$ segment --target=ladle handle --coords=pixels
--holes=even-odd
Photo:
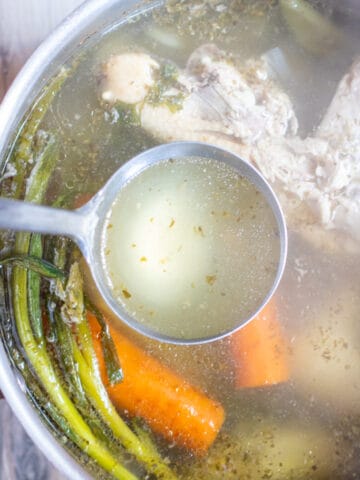
[[[72,238],[78,243],[82,243],[85,237],[86,225],[86,216],[77,210],[71,211],[44,206],[37,205],[32,203],[15,200],[0,198],[0,229],[7,229],[19,231],[35,232],[47,234],[57,234],[67,236]]]

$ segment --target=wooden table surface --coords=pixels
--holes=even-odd
[[[65,16],[83,2],[83,0],[0,0],[0,101],[19,70],[26,60],[41,42],[56,26]],[[0,400],[0,480],[64,480],[63,476],[53,469],[49,463],[28,437],[4,400]]]

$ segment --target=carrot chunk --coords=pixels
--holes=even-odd
[[[235,333],[230,338],[230,346],[234,362],[235,376],[235,384],[236,388],[253,387],[257,387],[276,384],[286,382],[289,378],[288,353],[286,341],[281,329],[274,300],[271,300],[258,315],[247,325]]]
[[[136,345],[117,330],[110,327],[110,331],[120,360],[124,376],[123,382],[112,386],[106,376],[106,370],[101,345],[100,336],[101,330],[96,319],[90,312],[88,317],[96,353],[99,362],[101,375],[112,401],[117,408],[132,417],[140,417],[144,419],[153,431],[161,435],[167,440],[190,450],[199,455],[204,454],[213,442],[224,421],[224,411],[221,405],[208,397]]]

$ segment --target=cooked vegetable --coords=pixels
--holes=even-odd
[[[352,292],[348,289],[326,297],[325,302],[308,316],[307,323],[303,324],[300,331],[296,336],[296,341],[293,346],[293,354],[291,358],[292,374],[300,392],[313,398],[315,402],[322,401],[327,408],[338,409],[343,412],[359,414],[360,410],[360,391],[359,387],[360,371],[360,350],[358,341],[359,323],[359,297],[357,292]]]
[[[278,319],[276,308],[275,301],[271,300],[258,315],[247,325],[232,335],[230,341],[232,356],[234,362],[235,374],[235,385],[237,388],[250,387],[257,387],[276,384],[289,380],[289,371],[287,345]]]
[[[285,427],[277,422],[277,424],[266,423],[254,429],[248,437],[248,442],[243,438],[248,456],[244,466],[250,478],[275,478],[279,480],[288,480],[336,478],[336,466],[337,455],[341,449],[341,442],[334,442],[329,436],[329,432],[315,424],[308,427],[293,425],[289,422]]]
[[[316,10],[306,0],[280,0],[281,11],[288,26],[291,31],[295,36],[298,42],[304,49],[313,54],[318,55],[331,52],[332,48],[339,47],[342,41],[342,35],[335,25],[328,19]]]
[[[18,138],[11,156],[11,159],[17,173],[11,189],[11,194],[14,198],[18,198],[21,193],[26,175],[28,166],[31,165],[34,158],[34,143],[38,140],[39,134],[39,127],[53,100],[70,74],[71,69],[67,68],[62,68],[58,74],[53,79],[50,84],[45,87],[40,96],[32,108],[26,121],[21,128]],[[47,154],[46,149],[43,154]]]
[[[51,339],[51,348],[47,348],[53,364],[57,369],[58,376],[64,381],[66,389],[75,403],[77,409],[98,439],[102,441],[119,462],[127,461],[124,449],[114,437],[110,428],[103,422],[87,397],[84,390],[79,373],[79,369],[74,357],[73,339],[72,328],[69,323],[65,323],[61,311],[61,303],[54,293],[49,293],[47,303],[47,338]],[[66,252],[65,247],[68,241],[60,238],[60,246],[55,248],[55,257],[59,265],[63,267],[65,259],[64,255]]]
[[[92,362],[92,367],[90,367],[87,361],[82,354],[74,339],[73,340],[73,346],[74,356],[77,366],[83,387],[93,405],[104,420],[111,429],[116,439],[120,440],[127,450],[134,455],[140,461],[146,464],[147,468],[161,479],[167,479],[171,480],[176,478],[160,457],[154,446],[150,449],[144,444],[139,439],[126,424],[117,413],[113,405],[109,399],[101,380],[95,369],[95,362]],[[85,346],[83,341],[82,346]]]
[[[101,339],[107,374],[107,376],[111,384],[116,384],[123,380],[123,374],[117,353],[111,336],[109,332],[109,328],[105,321],[101,312],[96,306],[85,299],[87,308],[93,312],[102,328]],[[89,201],[92,197],[92,195],[87,193],[82,193],[75,198],[74,207],[79,208]]]
[[[88,309],[93,312],[96,317],[98,322],[101,327],[101,332],[100,336],[103,350],[103,354],[106,368],[106,373],[108,380],[109,378],[110,385],[115,385],[123,380],[123,374],[120,363],[118,355],[112,338],[110,334],[109,327],[104,318],[102,314],[97,308],[92,305],[88,304]]]
[[[0,266],[4,266],[9,265],[20,267],[47,278],[54,279],[65,279],[65,273],[59,269],[49,262],[37,256],[35,256],[34,251],[35,246],[31,246],[29,251],[34,252],[30,255],[18,255],[7,257],[3,259],[0,259]],[[41,237],[33,235],[31,240],[32,244],[36,241]],[[31,277],[31,283],[34,288],[34,277]]]
[[[124,374],[124,379],[120,384],[112,386],[107,378],[101,344],[101,328],[93,314],[87,313],[102,377],[113,402],[120,410],[128,412],[130,416],[143,418],[155,432],[160,434],[170,441],[174,442],[199,454],[205,453],[214,440],[224,421],[224,410],[220,404],[206,396],[145,352],[118,331],[110,327],[110,331],[116,347],[122,366]]]
[[[14,308],[18,332],[29,359],[52,401],[57,407],[74,432],[71,438],[76,439],[78,446],[95,459],[107,470],[111,472],[116,478],[133,479],[137,478],[121,465],[94,435],[79,413],[62,386],[47,351],[45,339],[41,328],[36,328],[36,338],[33,333],[30,320],[31,312],[36,313],[37,323],[39,320],[38,315],[39,305],[35,300],[29,303],[30,312],[27,311],[28,303],[26,293],[28,283],[27,274],[22,261],[21,267],[13,267],[13,282],[14,288],[18,295],[14,299]],[[58,155],[49,156],[42,153],[37,160],[36,167],[31,176],[25,197],[27,201],[40,202],[45,193],[49,177]],[[26,233],[17,234],[16,245],[19,255],[25,255],[29,250],[39,255],[40,251],[39,244],[31,249],[31,235]],[[145,456],[146,451],[136,437],[124,424],[125,429],[130,437],[134,436],[134,443],[138,442],[138,451]],[[157,457],[155,462],[151,460],[152,471],[161,469],[161,460]],[[90,334],[87,338],[82,337],[82,348],[90,351],[90,346],[85,343],[91,341]],[[81,357],[75,347],[76,360],[81,361]],[[46,147],[54,145],[52,137]],[[161,478],[175,478],[170,474]],[[34,289],[31,294],[38,294],[38,289]],[[39,264],[32,258],[32,263]],[[107,397],[102,396],[102,400]],[[167,471],[165,466],[163,471]]]
[[[35,339],[40,342],[43,335],[43,329],[41,308],[40,301],[41,278],[39,273],[46,273],[50,272],[50,278],[54,273],[52,264],[41,263],[42,249],[42,242],[40,234],[33,234],[30,241],[29,254],[32,256],[26,257],[13,257],[13,259],[20,259],[20,264],[15,263],[19,266],[21,266],[21,260],[25,261],[25,265],[28,261],[28,293],[29,311],[30,319]],[[36,266],[40,264],[40,269],[36,271]],[[62,272],[56,272],[60,277]],[[34,267],[32,269],[30,265]]]
[[[316,424],[309,427],[300,426],[291,422],[285,426],[276,421],[272,423],[268,420],[258,424],[259,420],[255,424],[239,422],[238,432],[232,432],[231,436],[221,434],[212,448],[210,458],[197,460],[194,464],[189,463],[186,467],[186,477],[198,480],[221,480],[225,478],[229,480],[256,480],[260,479],[289,480],[319,480],[339,478],[335,473],[337,469],[337,457],[344,448],[342,441],[334,442],[329,437],[329,432],[321,428]]]
[[[68,439],[78,445],[81,440],[80,439],[61,414],[55,405],[48,401],[48,396],[42,388],[34,374],[28,366],[26,361],[19,351],[12,349],[13,361],[28,385],[31,385],[31,391],[27,391],[27,394],[35,405],[43,409],[50,417],[48,423],[53,429],[54,433],[62,444],[70,443]]]
[[[115,437],[120,443],[152,472],[162,479],[174,480],[175,476],[163,461],[153,446],[150,450],[144,445],[118,414],[110,400],[101,379],[91,333],[85,313],[81,278],[78,264],[74,263],[71,268],[67,289],[65,293],[65,304],[62,313],[68,325],[69,321],[73,325],[72,349],[80,379],[85,392],[90,401],[100,416],[110,429]]]
[[[18,335],[29,360],[47,393],[50,400],[55,406],[61,416],[65,419],[73,433],[72,437],[80,448],[96,460],[103,468],[111,473],[116,479],[136,480],[135,476],[121,465],[117,461],[102,443],[96,438],[91,430],[79,413],[63,387],[57,375],[46,348],[46,342],[43,336],[37,341],[33,332],[28,309],[27,292],[28,284],[27,271],[20,267],[14,266],[12,273],[12,281],[15,294],[13,298],[13,305]],[[58,158],[55,148],[51,154],[40,154],[37,160],[36,166],[28,182],[25,200],[32,202],[40,202],[45,194],[50,176]],[[31,237],[30,233],[19,233],[16,237],[16,250],[18,254],[26,255],[29,251]],[[50,139],[50,145],[55,145],[54,138]]]

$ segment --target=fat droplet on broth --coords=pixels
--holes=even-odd
[[[193,157],[167,162],[161,162],[142,172],[125,186],[114,201],[103,232],[102,257],[109,285],[116,299],[140,322],[156,331],[169,336],[181,336],[187,339],[215,335],[232,329],[259,306],[274,281],[279,253],[279,237],[275,218],[264,198],[251,183],[230,166],[213,160]],[[113,228],[106,228],[110,223]]]

